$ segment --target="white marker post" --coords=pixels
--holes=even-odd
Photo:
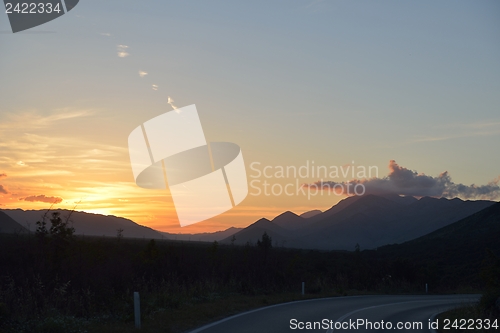
[[[428,285],[426,282],[425,287],[425,291],[427,295],[428,292]]]
[[[302,282],[302,295],[306,294],[305,293],[305,282]]]
[[[141,324],[140,307],[140,297],[138,292],[134,292],[134,305],[135,323],[135,327],[139,329],[141,328]]]

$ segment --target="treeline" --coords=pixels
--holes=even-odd
[[[13,327],[20,333],[20,325],[27,325],[49,315],[72,316],[78,318],[93,318],[97,316],[121,320],[132,320],[132,292],[139,291],[144,299],[142,307],[145,314],[161,309],[178,307],[184,302],[210,302],[229,294],[254,295],[265,295],[288,292],[300,293],[301,283],[305,282],[306,294],[341,295],[356,293],[423,293],[426,283],[433,287],[429,290],[434,293],[451,292],[462,286],[461,276],[456,276],[454,281],[442,281],[439,276],[441,271],[434,264],[416,263],[409,259],[402,259],[395,253],[393,257],[377,258],[377,251],[360,251],[358,246],[354,252],[326,252],[272,247],[272,239],[266,235],[254,246],[221,245],[217,243],[205,243],[125,239],[121,237],[107,238],[74,236],[66,229],[63,222],[58,221],[58,228],[39,232],[35,235],[0,235],[0,331]],[[475,284],[469,287],[481,288],[479,277]]]

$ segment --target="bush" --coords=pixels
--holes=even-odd
[[[500,314],[500,289],[495,289],[493,290],[489,290],[483,294],[480,300],[480,306],[483,310],[487,312],[491,312],[494,316]]]

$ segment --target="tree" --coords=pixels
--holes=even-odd
[[[117,238],[119,242],[123,237],[123,233],[124,229],[120,228],[118,229],[117,230]]]
[[[75,229],[69,226],[70,218],[71,214],[63,221],[61,217],[59,212],[52,212],[50,220],[51,225],[49,230],[47,230],[47,224],[46,220],[48,211],[43,215],[41,220],[36,222],[37,227],[36,231],[36,235],[42,239],[49,235],[54,238],[65,240],[69,239],[74,233]]]
[[[68,239],[74,234],[75,230],[73,227],[68,226],[69,222],[69,215],[64,222],[63,220],[62,220],[59,212],[53,212],[50,220],[51,224],[50,231],[50,235],[53,237],[61,239]]]
[[[260,250],[262,251],[263,255],[264,264],[268,263],[267,262],[267,259],[269,252],[272,247],[272,238],[266,233],[268,232],[264,232],[263,236],[262,234],[262,239],[257,241],[257,245]]]
[[[258,247],[266,252],[268,252],[272,247],[272,238],[266,233],[268,232],[264,232],[263,236],[262,234],[262,239],[257,241],[257,245]]]
[[[146,248],[142,251],[142,255],[144,262],[149,263],[151,263],[155,261],[159,256],[159,252],[154,239],[151,239],[148,244]]]
[[[37,228],[35,233],[39,238],[44,239],[45,237],[48,233],[48,231],[46,227],[45,217],[40,221],[38,221],[36,222]]]

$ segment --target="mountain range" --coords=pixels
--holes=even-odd
[[[79,235],[96,236],[116,237],[119,229],[123,230],[121,236],[129,238],[166,239],[174,240],[214,242],[222,240],[243,229],[232,227],[226,230],[212,233],[184,234],[176,234],[161,232],[145,226],[140,225],[128,219],[109,215],[104,215],[82,212],[57,209],[51,212],[59,212],[64,220],[71,212],[70,223],[75,230],[75,234]],[[0,232],[9,233],[35,231],[37,223],[48,210],[39,210],[5,209],[0,211]],[[47,216],[47,223],[50,217],[50,213]]]
[[[122,233],[123,237],[138,238],[149,238],[162,239],[162,234],[158,231],[138,224],[128,219],[114,216],[108,216],[76,211],[72,212],[68,210],[56,209],[47,214],[46,222],[50,225],[49,219],[52,212],[59,212],[64,221],[71,213],[70,220],[70,225],[75,229],[75,233],[80,235],[117,237],[117,229],[123,229]],[[21,225],[33,232],[36,230],[36,222],[42,219],[47,210],[39,210],[5,209],[1,211]]]
[[[363,249],[374,249],[383,245],[402,243],[426,235],[478,212],[495,204],[495,202],[486,200],[466,201],[456,198],[452,199],[425,197],[419,199],[409,196],[387,195],[364,195],[345,198],[326,211],[315,210],[298,215],[289,211],[283,213],[270,220],[263,218],[242,229],[232,227],[226,230],[212,233],[184,234],[176,234],[161,232],[120,217],[65,210],[57,210],[64,219],[71,213],[71,224],[75,229],[75,233],[81,235],[115,237],[121,228],[123,237],[211,242],[216,241],[227,244],[231,243],[243,245],[248,243],[255,244],[265,232],[272,237],[273,245],[296,248],[330,250],[354,250],[357,243]],[[33,232],[36,228],[35,223],[43,217],[47,210],[37,210],[5,209],[0,211],[0,232]]]
[[[425,197],[419,199],[409,196],[387,195],[380,196],[372,195],[348,197],[324,212],[314,214],[308,218],[301,217],[291,212],[286,212],[270,220],[263,218],[234,234],[236,244],[256,243],[265,231],[271,237],[274,245],[298,248],[330,250],[353,250],[358,243],[362,249],[371,249],[388,244],[401,243],[424,235],[462,219],[496,203],[487,200],[467,201],[456,198],[452,199]],[[222,243],[233,242],[233,236],[223,239]]]

